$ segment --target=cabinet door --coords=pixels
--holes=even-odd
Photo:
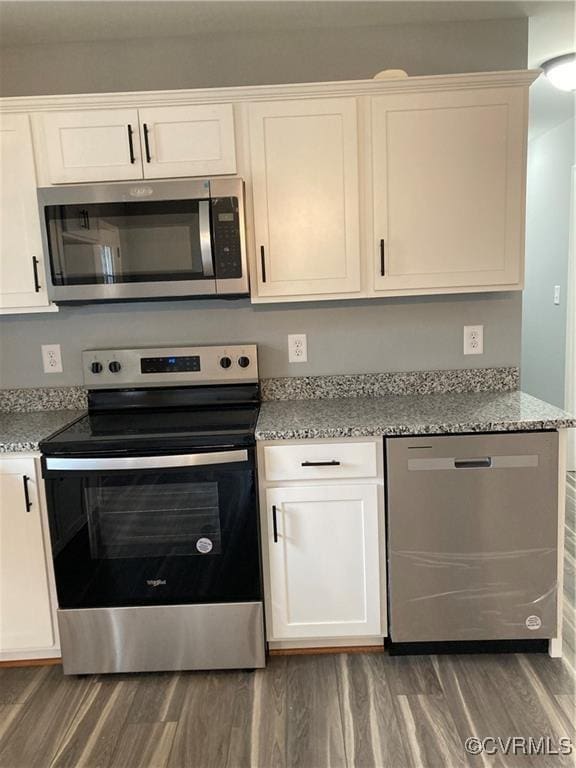
[[[46,562],[43,542],[41,516],[34,459],[1,459],[0,464],[0,651],[26,650],[32,648],[50,648],[54,643]]]
[[[377,96],[372,99],[372,152],[373,164],[375,289],[380,290],[408,290],[445,289],[484,286],[520,286],[522,279],[524,220],[526,127],[525,89],[499,89]]]
[[[261,103],[250,105],[250,136],[259,296],[295,296],[313,294],[334,294],[358,291],[360,287],[358,187],[358,145],[356,103],[354,98]]]
[[[0,303],[0,309],[46,307],[49,303],[47,295],[36,187],[35,169],[29,120],[28,115],[5,115],[0,118]]]
[[[139,108],[140,126],[142,137],[144,177],[151,178],[232,174],[236,172],[234,124],[232,104],[175,107]]]
[[[270,565],[272,629],[274,639],[318,637],[322,638],[379,635],[381,631],[377,486],[373,485],[275,488],[267,491],[268,548]],[[276,541],[274,534],[274,514],[276,518]]]
[[[63,183],[137,179],[142,178],[142,169],[138,128],[138,114],[136,109],[112,109],[104,110],[47,113],[43,117],[43,121],[50,180],[53,184]]]

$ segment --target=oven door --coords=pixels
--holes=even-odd
[[[256,601],[261,599],[261,587],[254,448],[167,456],[74,458],[48,457],[43,459],[57,591],[60,609],[79,608]]]
[[[50,295],[57,303],[207,295],[216,294],[216,280],[212,244],[210,191],[208,181],[97,185],[40,190],[39,196],[44,222],[44,248],[48,255],[51,281]]]

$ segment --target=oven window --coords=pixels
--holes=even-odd
[[[209,201],[178,200],[172,201],[100,203],[53,206],[47,206],[45,210],[53,284],[58,285],[89,285],[146,282],[194,280],[205,278],[201,242],[206,233],[201,230],[209,221]]]
[[[216,555],[221,553],[221,537],[218,484],[214,482],[195,483],[165,482],[160,485],[142,483],[128,486],[107,484],[103,482],[85,488],[85,506],[87,511],[90,552],[93,559],[105,559]]]

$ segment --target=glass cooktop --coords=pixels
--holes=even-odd
[[[187,446],[245,445],[254,443],[254,433],[259,407],[254,405],[214,409],[174,410],[165,409],[134,412],[111,412],[87,414],[40,443],[41,450],[46,454],[88,452],[101,452],[126,453],[142,450],[166,451]]]

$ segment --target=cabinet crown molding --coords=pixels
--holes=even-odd
[[[50,95],[0,98],[0,112],[35,112],[74,109],[184,105],[231,102],[235,103],[277,100],[347,96],[365,96],[389,93],[402,93],[502,87],[528,87],[541,73],[541,69],[406,77],[396,80],[363,80],[212,88],[109,93]]]

